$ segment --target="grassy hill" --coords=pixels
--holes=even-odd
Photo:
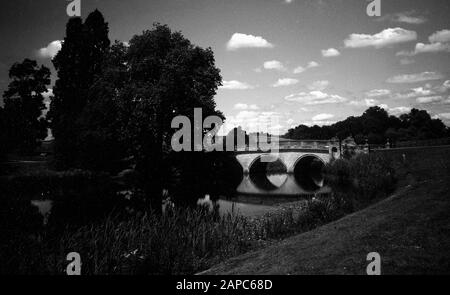
[[[378,252],[381,256],[381,274],[450,274],[450,183],[450,147],[439,147],[437,148],[417,148],[382,151],[403,159],[407,167],[405,171],[401,171],[402,178],[397,193],[363,210],[347,216],[339,220],[306,233],[291,237],[269,247],[233,258],[206,271],[201,274],[365,274],[367,264],[366,257],[369,252]]]

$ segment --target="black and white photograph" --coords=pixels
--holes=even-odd
[[[0,261],[0,275],[98,276],[111,275],[174,277],[164,290],[181,293],[272,292],[281,286],[280,276],[293,276],[299,285],[303,276],[354,275],[450,275],[450,1],[444,0],[4,0],[0,1]]]

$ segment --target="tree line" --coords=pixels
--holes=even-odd
[[[398,116],[389,115],[386,110],[377,106],[368,108],[361,116],[351,116],[346,119],[327,126],[312,126],[300,125],[294,128],[288,130],[284,137],[292,139],[322,139],[327,140],[336,137],[342,140],[350,136],[353,137],[357,144],[363,144],[367,142],[370,144],[384,144],[389,140],[390,144],[398,141],[419,140],[433,139],[446,137],[450,137],[450,129],[439,119],[432,118],[428,112],[424,110],[413,109],[408,113]]]

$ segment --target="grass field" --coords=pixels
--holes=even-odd
[[[206,271],[201,274],[365,274],[367,265],[366,257],[369,252],[378,252],[381,256],[381,274],[450,274],[450,169],[450,147],[438,147],[379,151],[401,159],[405,164],[401,171],[399,187],[394,195],[360,211],[356,212],[336,221],[302,234],[288,238],[274,245],[233,258]]]

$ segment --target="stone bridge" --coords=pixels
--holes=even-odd
[[[336,141],[330,141],[308,140],[297,141],[279,138],[279,149],[273,152],[251,151],[245,149],[247,148],[238,149],[236,152],[236,158],[241,165],[243,169],[244,174],[248,174],[253,164],[259,161],[263,162],[274,161],[278,159],[284,164],[287,173],[294,173],[297,165],[300,161],[305,160],[311,161],[316,159],[325,164],[332,160],[340,157],[339,148],[339,143]]]

